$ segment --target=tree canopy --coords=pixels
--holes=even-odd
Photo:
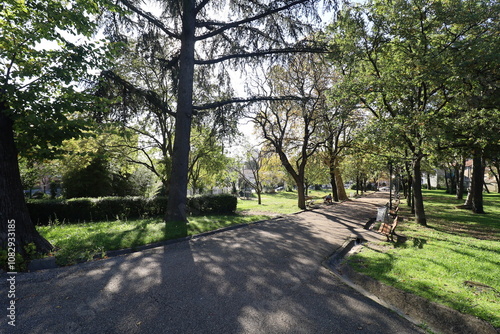
[[[97,101],[93,96],[82,90],[82,83],[90,79],[93,69],[98,69],[111,55],[110,44],[88,40],[96,32],[96,22],[92,19],[100,13],[102,6],[112,7],[103,1],[23,1],[7,0],[2,2],[0,9],[0,28],[2,32],[0,44],[0,216],[2,220],[0,226],[0,237],[1,247],[6,247],[7,221],[16,221],[16,250],[23,253],[25,244],[33,242],[39,251],[47,251],[51,248],[50,244],[38,235],[31,221],[25,205],[17,158],[18,152],[27,157],[44,157],[51,156],[64,139],[78,136],[84,127],[85,121],[81,114]]]

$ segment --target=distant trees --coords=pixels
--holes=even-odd
[[[239,177],[242,179],[245,185],[249,185],[256,192],[259,206],[262,202],[262,194],[264,189],[263,174],[264,165],[269,157],[269,152],[264,148],[248,144],[246,145],[244,154],[240,163],[234,168],[237,168]]]
[[[305,194],[306,168],[308,161],[327,140],[319,134],[324,120],[323,115],[328,112],[325,93],[330,86],[330,80],[322,59],[314,55],[301,55],[293,58],[282,66],[274,66],[267,74],[267,80],[261,84],[261,89],[268,89],[272,95],[290,96],[295,98],[284,101],[269,101],[257,110],[253,120],[262,136],[276,152],[283,166],[293,179],[297,188],[298,196],[298,208],[306,209]]]
[[[496,57],[489,50],[497,48],[499,38],[493,36],[498,26],[498,4],[490,2],[458,1],[447,2],[403,0],[389,2],[378,0],[345,6],[330,29],[332,60],[346,78],[345,90],[358,97],[360,106],[390,127],[411,155],[412,186],[416,221],[422,225],[426,225],[426,220],[421,189],[421,160],[437,147],[442,134],[450,129],[446,124],[452,126],[461,124],[472,115],[484,112],[492,94],[488,93],[479,108],[471,108],[470,104],[465,109],[458,107],[467,95],[472,102],[478,91],[486,92],[486,87],[498,87],[493,63],[484,67],[486,74],[477,70],[481,61],[469,68],[464,63],[480,54],[478,60]],[[465,87],[477,87],[472,95],[465,93]],[[481,134],[480,126],[468,127],[477,134]],[[496,120],[489,129],[499,128]],[[480,155],[480,148],[470,154]],[[485,86],[478,82],[489,82]],[[468,78],[476,78],[468,83]],[[485,45],[490,45],[488,51]]]

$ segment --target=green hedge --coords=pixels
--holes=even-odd
[[[192,197],[188,199],[188,204],[189,211],[192,215],[211,214],[223,214],[234,213],[236,209],[237,205],[237,197],[231,195],[224,194],[220,195],[207,195]]]
[[[66,200],[28,200],[27,203],[31,218],[34,223],[38,225],[46,225],[55,221],[71,223],[73,222],[92,221],[110,220],[127,218],[131,219],[144,217],[159,216],[163,215],[167,206],[167,197],[159,197],[151,199],[140,197],[103,197],[101,198],[77,198]],[[229,195],[209,195],[205,196],[199,196],[188,199],[188,213],[193,215],[212,214],[225,214],[234,213],[236,209],[237,201],[236,197]]]

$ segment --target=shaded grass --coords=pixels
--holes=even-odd
[[[380,244],[369,244],[358,254],[347,260],[355,269],[385,283],[427,298],[432,301],[449,306],[461,312],[471,314],[487,321],[496,327],[500,327],[500,232],[500,194],[485,195],[485,207],[486,215],[478,215],[456,207],[464,202],[456,201],[453,196],[437,191],[424,191],[428,223],[428,227],[419,226],[410,219],[405,219],[396,232],[404,235],[409,239],[403,244],[384,243]],[[403,216],[410,217],[409,210],[402,204],[400,211]]]
[[[165,223],[162,218],[154,218],[130,220],[122,220],[73,224],[62,224],[36,227],[41,235],[52,243],[58,249],[55,254],[57,264],[62,265],[68,265],[83,261],[92,260],[95,256],[106,257],[106,251],[128,248],[133,248],[152,243],[173,239],[175,237],[165,234]],[[188,236],[229,226],[266,219],[268,216],[256,215],[216,215],[210,216],[189,217]]]

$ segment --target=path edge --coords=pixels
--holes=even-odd
[[[462,313],[447,306],[430,301],[424,298],[377,281],[373,278],[355,271],[351,266],[347,265],[344,259],[360,251],[366,241],[352,235],[329,257],[323,262],[323,266],[344,283],[377,303],[393,311],[421,328],[430,330],[434,333],[451,334],[500,334],[500,329],[496,329],[488,322],[471,315]]]

